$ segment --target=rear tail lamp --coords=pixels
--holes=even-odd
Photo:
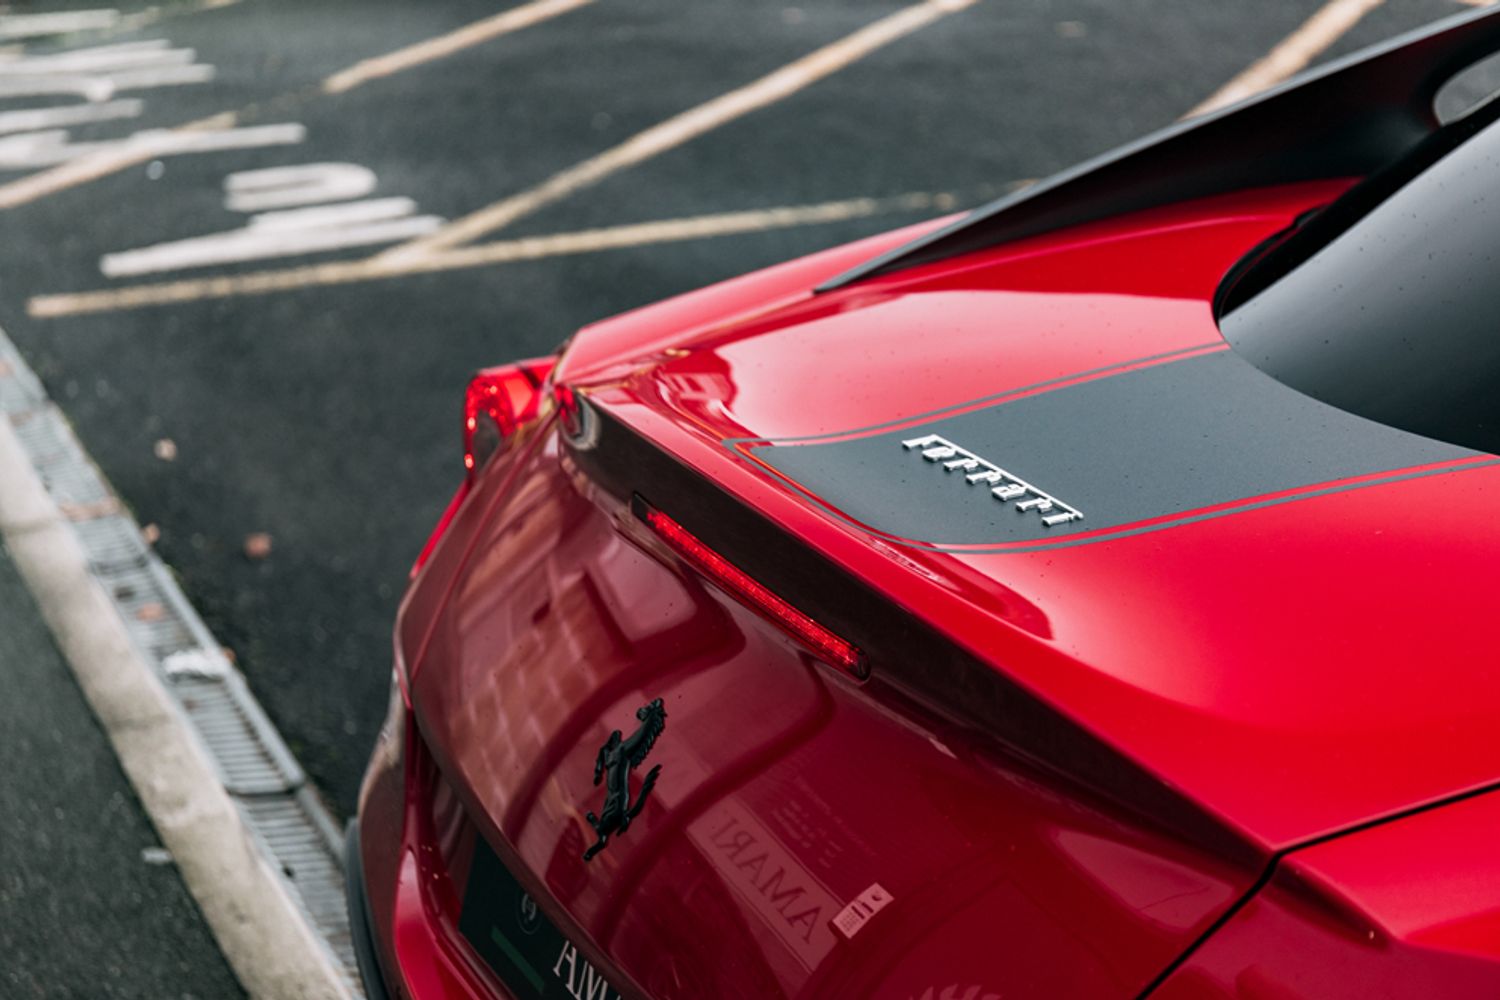
[[[464,462],[468,481],[471,485],[480,471],[494,456],[504,451],[516,429],[536,417],[544,397],[542,386],[556,359],[544,358],[479,370],[469,382],[464,399]]]
[[[448,504],[410,571],[412,577],[416,576],[445,532],[481,469],[498,454],[505,450],[516,430],[539,414],[544,397],[543,386],[555,362],[551,357],[482,369],[471,378],[464,394],[463,455],[466,477]]]
[[[633,510],[668,546],[734,597],[780,627],[825,661],[842,669],[860,680],[869,676],[868,664],[860,649],[815,621],[761,584],[722,556],[674,520],[637,495],[633,499]]]

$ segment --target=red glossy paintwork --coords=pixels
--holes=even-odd
[[[1244,889],[1252,875],[1120,818],[1100,803],[1067,794],[1019,762],[998,757],[985,741],[898,701],[872,699],[852,681],[812,660],[773,625],[705,583],[621,505],[581,489],[549,436],[515,484],[506,515],[485,526],[449,600],[412,689],[422,738],[465,807],[452,842],[463,843],[470,823],[522,871],[533,873],[563,922],[612,969],[656,996],[919,996],[955,985],[1031,995],[1120,995],[1137,991]],[[612,727],[630,728],[634,709],[655,696],[667,702],[668,731],[650,760],[663,766],[662,781],[636,825],[591,864],[580,859],[591,834],[580,815],[602,797],[591,781],[594,755]],[[897,901],[849,942],[829,925],[844,904],[878,881]],[[430,894],[427,926],[434,938],[453,923],[465,857],[459,851]],[[418,833],[408,849],[416,859],[437,846]],[[441,826],[416,816],[405,827]],[[996,936],[1008,942],[996,962]]]
[[[1473,655],[1500,601],[1482,582],[1500,549],[1500,534],[1477,531],[1474,519],[1420,513],[1483,509],[1500,485],[1495,467],[1341,493],[1093,545],[1021,554],[903,552],[837,520],[767,475],[726,458],[722,438],[810,435],[856,428],[1136,358],[1218,340],[1209,300],[1227,268],[1250,246],[1335,189],[1325,186],[1228,198],[1112,221],[798,304],[769,317],[685,341],[672,356],[595,390],[596,401],[731,492],[767,512],[800,541],[823,551],[1015,678],[1271,850],[1500,780],[1500,754],[1484,707],[1500,700],[1500,675],[1475,665]],[[994,595],[997,583],[1044,615],[1047,636],[1008,622]]]
[[[586,379],[597,381],[630,370],[636,359],[673,346],[693,333],[707,333],[735,322],[744,322],[811,298],[813,287],[859,264],[936,229],[950,219],[938,219],[885,233],[758,271],[622,314],[583,330],[569,342],[556,377],[561,384]]]
[[[1241,998],[1248,1000],[1377,1000],[1424,997],[1465,1000],[1500,996],[1500,852],[1496,852],[1496,834],[1500,829],[1500,793],[1490,793],[1295,852],[1284,863],[1273,883],[1239,912],[1161,988],[1160,999]]]
[[[452,932],[469,846],[483,835],[612,983],[660,997],[735,996],[1130,996],[1147,987],[1254,887],[1280,851],[1500,782],[1500,746],[1490,737],[1500,678],[1478,654],[1500,601],[1484,581],[1500,555],[1500,534],[1486,529],[1500,482],[1495,466],[1327,495],[1075,548],[1014,554],[896,549],[724,449],[722,439],[836,433],[1160,353],[1219,343],[1210,300],[1226,270],[1254,245],[1345,186],[1320,184],[1240,194],[1109,221],[813,296],[810,287],[880,247],[831,253],[646,309],[579,333],[552,376],[784,530],[871,585],[897,613],[915,616],[1203,808],[1251,844],[1259,859],[1235,865],[1034,761],[1025,761],[960,723],[957,706],[919,705],[818,663],[777,627],[713,587],[572,463],[549,414],[478,480],[407,596],[397,628],[398,663],[409,664],[413,725],[406,755],[377,754],[362,799],[365,865],[387,970],[413,997],[483,995],[488,986]],[[1459,925],[1470,938],[1489,927],[1472,896],[1423,912],[1370,877],[1373,830],[1294,853],[1268,894],[1235,917],[1173,986],[1174,991],[1243,989],[1256,950],[1321,925],[1275,895],[1316,861],[1327,874],[1316,905],[1367,915],[1404,942]],[[594,754],[613,728],[632,729],[635,708],[664,697],[669,729],[652,756],[664,776],[635,826],[587,865]],[[896,899],[849,941],[828,924],[840,908],[874,882]],[[1420,856],[1446,835],[1408,818],[1389,825],[1394,848]]]

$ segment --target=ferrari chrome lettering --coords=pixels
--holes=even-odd
[[[968,485],[986,484],[995,500],[1004,503],[1015,501],[1015,509],[1021,513],[1040,514],[1043,525],[1049,528],[1083,519],[1082,512],[1033,486],[1016,476],[938,435],[927,435],[902,441],[902,446],[909,451],[918,450],[926,461],[936,463],[941,462],[946,472],[963,471]]]

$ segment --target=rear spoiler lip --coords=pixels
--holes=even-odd
[[[791,544],[785,528],[763,510],[734,495],[672,450],[671,445],[635,427],[607,407],[581,397],[594,431],[583,441],[562,439],[564,459],[629,512],[639,494],[763,586],[860,648],[870,659],[865,691],[897,696],[929,720],[939,720],[1003,755],[1144,826],[1247,872],[1262,872],[1278,849],[1183,792],[1168,777],[1155,773],[1053,703],[1045,694],[1022,685],[997,665],[970,651],[960,640],[901,608],[871,585],[805,541]]]
[[[1223,109],[1177,123],[999,199],[926,236],[874,258],[815,287],[816,293],[830,292],[867,279],[1080,224],[1173,203],[1250,188],[1305,181],[1364,176],[1398,158],[1440,128],[1432,103],[1440,87],[1459,71],[1500,49],[1500,9],[1482,9],[1455,15],[1302,74],[1270,90]]]

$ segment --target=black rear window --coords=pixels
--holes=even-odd
[[[1232,275],[1220,297],[1220,329],[1239,353],[1273,377],[1319,400],[1392,426],[1483,451],[1500,452],[1500,126],[1492,109],[1445,128],[1402,162],[1368,180],[1285,235]]]

